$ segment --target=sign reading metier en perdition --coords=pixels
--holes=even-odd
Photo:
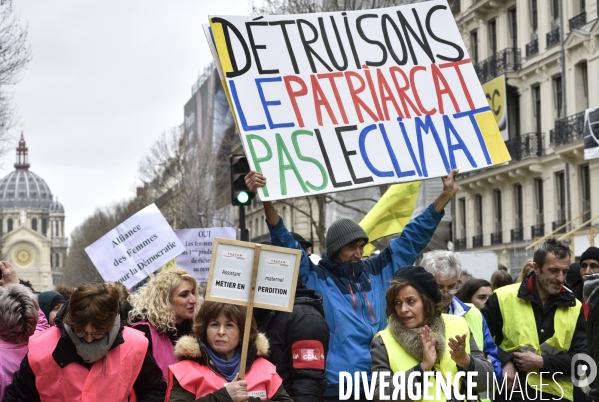
[[[207,285],[206,300],[211,300],[243,305],[247,305],[251,298],[251,286],[255,284],[255,291],[253,295],[253,306],[255,307],[286,311],[292,311],[299,266],[302,251],[227,239],[215,238],[214,242],[210,272]],[[251,276],[255,271],[255,282]]]
[[[267,185],[259,189],[261,200],[276,200],[406,181],[445,176],[455,167],[464,172],[510,161],[510,157],[447,2],[437,0],[391,8],[329,13],[254,17],[210,16],[211,37],[216,47],[216,58],[250,166],[268,177]]]

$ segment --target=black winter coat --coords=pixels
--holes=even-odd
[[[296,293],[293,311],[289,313],[271,310],[256,309],[254,313],[260,332],[265,333],[270,342],[270,353],[267,359],[276,366],[277,372],[283,380],[283,386],[291,398],[296,402],[316,402],[322,399],[327,386],[324,357],[328,354],[329,328],[325,320],[321,296],[299,284]],[[302,347],[301,340],[306,345],[321,345],[319,351],[321,360],[306,361],[297,351]]]

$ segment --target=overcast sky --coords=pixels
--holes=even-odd
[[[28,39],[33,55],[20,83],[13,88],[19,123],[11,132],[16,147],[22,124],[29,152],[30,170],[43,178],[65,208],[67,235],[96,209],[133,196],[136,190],[138,162],[162,132],[183,122],[183,107],[191,96],[191,88],[203,69],[212,59],[202,29],[208,15],[248,15],[248,0],[14,0],[22,24],[28,24]],[[13,170],[15,154],[13,150],[2,162],[0,178]]]

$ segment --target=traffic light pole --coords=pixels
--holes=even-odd
[[[246,228],[245,210],[245,206],[240,204],[239,209],[239,218],[240,240],[243,241],[249,241],[249,232]]]

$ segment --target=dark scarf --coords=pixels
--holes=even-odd
[[[229,382],[233,380],[240,369],[241,347],[237,347],[234,355],[230,360],[226,360],[219,357],[216,354],[207,344],[206,349],[211,360],[214,365],[219,373]]]
[[[421,335],[423,327],[411,329],[406,328],[399,318],[393,313],[389,319],[388,328],[395,339],[404,350],[411,356],[418,361],[422,361],[423,357]],[[430,336],[436,340],[435,345],[437,353],[437,362],[445,352],[446,344],[445,329],[444,322],[441,315],[430,317],[428,325],[430,329]]]

